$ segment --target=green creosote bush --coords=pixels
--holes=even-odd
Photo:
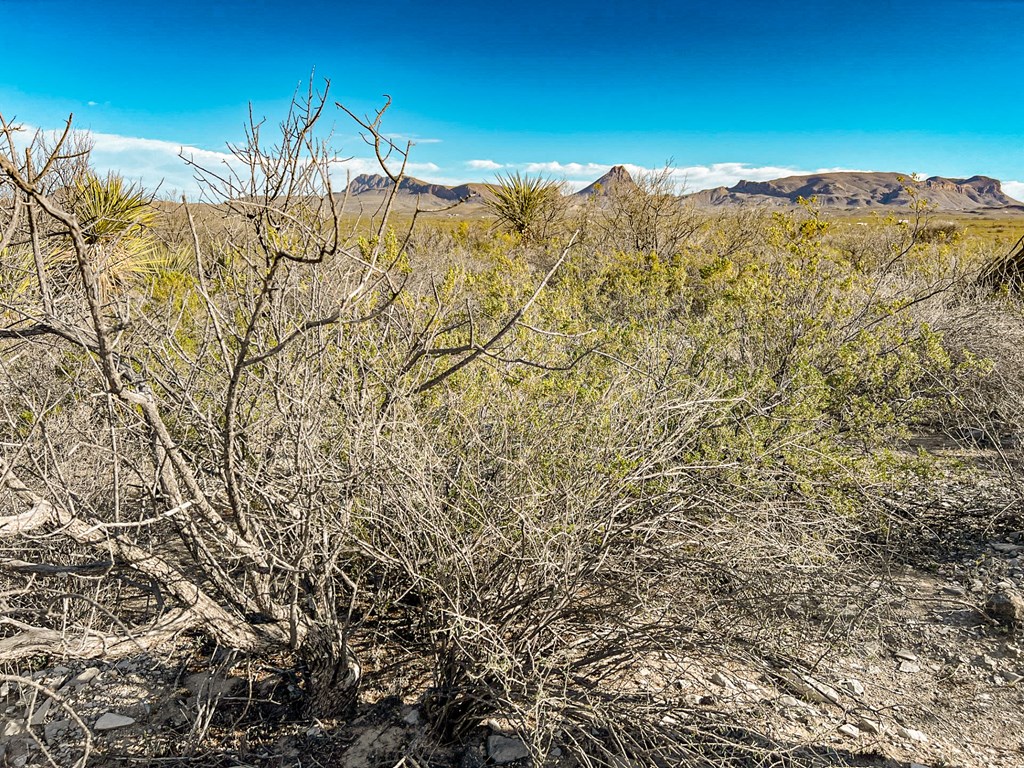
[[[334,621],[381,687],[419,701],[434,731],[447,740],[465,739],[489,716],[505,717],[536,734],[532,747],[541,756],[559,730],[572,735],[580,752],[633,758],[646,748],[652,764],[696,762],[706,713],[691,712],[698,727],[673,730],[660,717],[679,702],[653,692],[643,716],[625,711],[615,677],[654,653],[707,657],[799,652],[808,640],[839,640],[851,626],[786,616],[793,595],[815,594],[827,605],[852,598],[870,564],[889,555],[873,545],[892,525],[879,500],[928,461],[899,447],[912,431],[951,412],[951,403],[991,399],[994,341],[949,328],[961,309],[963,239],[908,244],[895,222],[878,233],[842,235],[812,204],[797,212],[701,218],[698,238],[685,217],[665,231],[663,219],[635,217],[628,239],[594,227],[567,249],[553,183],[516,175],[504,178],[490,207],[508,233],[468,225],[401,238],[394,229],[355,232],[331,257],[317,257],[326,227],[311,194],[285,216],[271,206],[220,210],[196,231],[198,254],[182,233],[160,241],[170,262],[141,279],[110,279],[105,288],[111,307],[135,314],[117,338],[126,368],[148,383],[170,433],[219,510],[231,508],[224,489],[225,391],[235,396],[232,453],[241,509],[260,532],[260,547],[273,554],[266,590],[316,620]],[[18,445],[18,470],[57,485],[81,512],[102,521],[130,521],[125,534],[146,551],[189,538],[193,518],[162,517],[170,490],[135,409],[107,398],[91,350],[22,339],[0,369],[2,439]],[[149,237],[130,191],[93,179],[95,198],[128,197],[94,215],[97,248]],[[3,265],[3,283],[25,285],[1,310],[10,326],[34,316],[35,280],[21,251]],[[227,593],[246,555],[211,535],[219,564],[202,586]],[[388,654],[428,673],[382,679]],[[204,552],[178,547],[165,552],[193,569],[208,567]],[[344,322],[304,325],[340,305]],[[124,585],[100,581],[95,594],[117,595]],[[995,328],[1010,310],[986,302]],[[246,343],[252,363],[231,369]],[[1017,381],[1005,370],[999,382],[1008,393]],[[282,251],[303,259],[274,264]]]

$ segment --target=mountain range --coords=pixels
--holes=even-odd
[[[910,175],[891,172],[830,172],[787,177],[765,181],[741,181],[733,186],[703,190],[682,197],[696,206],[713,208],[731,206],[794,207],[800,199],[815,198],[818,205],[824,208],[854,211],[861,209],[909,209],[916,198],[927,201],[934,212],[981,212],[1024,213],[1024,204],[1008,196],[997,179],[978,175],[963,179],[934,176],[920,181],[911,181]],[[471,183],[449,186],[407,178],[401,182],[398,198],[399,205],[407,207],[417,201],[423,208],[446,208],[462,200],[467,206],[482,205],[492,193],[493,184]],[[625,167],[618,165],[571,197],[576,201],[605,197],[617,191],[633,189],[638,185]],[[348,198],[356,205],[380,203],[392,185],[391,180],[381,175],[361,174],[350,181],[347,191]]]
[[[1000,181],[986,176],[975,176],[965,179],[946,178],[935,176],[919,181],[911,181],[908,174],[873,172],[834,172],[801,176],[793,176],[767,181],[742,181],[732,187],[720,187],[695,193],[690,196],[696,203],[709,206],[740,205],[793,206],[800,198],[809,199],[814,197],[820,206],[828,208],[854,209],[887,208],[905,209],[913,205],[915,196],[928,202],[933,210],[953,212],[986,209],[1024,208],[1020,202],[1011,198],[1003,192]]]

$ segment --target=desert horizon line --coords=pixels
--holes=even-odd
[[[672,156],[659,165],[630,162],[614,162],[546,160],[500,161],[490,158],[472,158],[440,164],[429,160],[411,160],[407,165],[406,174],[426,183],[450,186],[479,183],[494,183],[500,173],[540,174],[564,182],[571,192],[579,191],[616,166],[624,166],[633,176],[670,170],[672,179],[688,193],[733,186],[741,181],[769,181],[780,178],[828,173],[905,173],[906,177],[965,179],[977,174],[999,180],[1006,194],[1024,200],[1024,181],[1005,177],[986,168],[967,175],[945,172],[940,169],[918,169],[882,170],[822,164],[810,169],[795,165],[728,160],[707,163],[677,164]],[[159,188],[169,193],[190,195],[199,191],[193,171],[181,158],[192,158],[201,166],[231,165],[237,161],[227,150],[212,150],[187,143],[79,129],[93,141],[91,160],[98,173],[115,172],[148,188]],[[364,174],[382,173],[377,161],[369,156],[338,156],[336,180],[342,190],[349,179]],[[23,124],[25,136],[40,131],[48,136],[56,130]],[[430,145],[444,142],[432,139]]]

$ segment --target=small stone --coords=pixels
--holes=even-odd
[[[0,738],[7,740],[15,736],[27,733],[24,721],[11,719],[7,721],[0,730]]]
[[[996,660],[987,654],[983,654],[975,660],[975,665],[981,667],[994,671],[998,669],[998,664]]]
[[[912,661],[902,661],[899,666],[899,671],[905,673],[916,673],[920,672],[920,666]]]
[[[518,761],[529,757],[529,750],[524,742],[519,737],[510,737],[499,734],[491,734],[487,740],[487,752],[490,759],[495,765],[502,765]]]
[[[1024,549],[1024,547],[1014,544],[998,542],[995,542],[990,545],[994,551],[1005,554],[1015,554]]]
[[[62,738],[67,731],[72,727],[73,721],[68,718],[63,720],[55,720],[48,723],[44,726],[44,737],[46,742],[51,745]]]
[[[917,660],[917,655],[913,652],[908,649],[900,649],[895,652],[895,657],[901,659],[913,662]]]
[[[838,731],[843,734],[852,738],[856,738],[860,736],[860,730],[855,726],[849,723],[845,723],[839,726]]]
[[[722,672],[716,672],[711,676],[711,681],[714,685],[725,688],[729,688],[734,687],[732,683]]]
[[[839,681],[838,685],[853,695],[861,696],[865,691],[863,684],[859,681],[855,679],[847,679],[845,680]]]
[[[1024,676],[1014,672],[1010,671],[1003,671],[1002,676],[1003,680],[1008,684],[1015,684],[1024,680]]]
[[[858,720],[857,727],[864,732],[873,735],[877,735],[881,733],[882,729],[881,723],[865,718],[861,718]]]
[[[80,672],[64,684],[61,688],[79,688],[89,684],[99,675],[100,671],[97,667],[88,667]]]
[[[1002,587],[990,596],[985,607],[990,616],[997,622],[1013,628],[1024,627],[1024,596],[1013,588]]]
[[[409,725],[418,725],[422,720],[422,715],[420,709],[418,708],[412,708],[403,718],[403,722]]]
[[[834,689],[810,676],[803,674],[791,669],[781,671],[780,676],[793,693],[798,694],[804,699],[813,703],[826,703],[839,704],[840,696]]]
[[[554,747],[549,751],[549,755],[556,758],[560,757],[563,753],[560,747]]]
[[[957,596],[965,596],[966,592],[965,588],[959,585],[947,585],[943,587],[943,592],[950,595]]]
[[[35,708],[31,715],[29,722],[30,725],[35,726],[41,725],[44,721],[52,705],[52,700],[48,698]]]
[[[790,707],[797,707],[801,705],[800,701],[794,697],[789,695],[782,695],[778,700],[779,704],[783,706]]]
[[[111,730],[128,726],[136,722],[133,718],[123,715],[111,712],[107,712],[99,717],[94,726],[94,730],[99,731]]]
[[[924,743],[928,741],[927,736],[922,731],[901,726],[897,727],[897,734],[901,737],[912,741]]]

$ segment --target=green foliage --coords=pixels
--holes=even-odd
[[[105,294],[154,277],[165,271],[180,269],[183,264],[182,253],[169,251],[154,238],[152,229],[156,221],[156,212],[149,197],[140,186],[126,182],[122,177],[112,173],[103,178],[89,172],[77,182],[71,194],[71,208],[82,227],[101,289]],[[58,272],[68,273],[75,258],[69,245],[55,251],[49,261]]]
[[[496,185],[493,189],[493,198],[486,201],[487,207],[497,218],[500,225],[509,231],[528,239],[542,238],[546,236],[561,214],[562,204],[561,186],[558,182],[539,176],[533,177],[522,175],[517,171],[513,174],[499,175]]]
[[[140,186],[128,183],[115,173],[103,178],[89,173],[77,183],[73,197],[73,209],[90,244],[113,241],[128,235],[138,235],[153,223],[155,212],[151,206],[149,197]]]
[[[210,235],[200,243],[203,272],[188,243],[172,245],[145,284],[145,321],[127,325],[118,340],[173,407],[164,419],[176,442],[214,478],[225,432],[224,390],[237,384],[234,456],[247,485],[246,512],[262,519],[275,556],[313,574],[329,560],[373,587],[372,620],[418,607],[404,644],[411,654],[433,654],[437,689],[473,702],[465,719],[478,722],[510,700],[531,713],[532,693],[502,688],[502,680],[526,680],[539,691],[533,660],[581,653],[568,639],[595,636],[593,616],[615,615],[613,626],[632,627],[652,605],[677,639],[680,625],[720,641],[722,620],[758,627],[764,616],[737,618],[742,599],[720,601],[700,570],[739,573],[737,592],[760,607],[792,594],[794,581],[851,552],[861,537],[886,534],[890,521],[872,499],[929,463],[901,446],[907,437],[990,371],[987,361],[958,347],[940,320],[956,296],[955,263],[968,246],[958,237],[907,247],[896,221],[855,242],[809,202],[799,212],[701,223],[702,237],[606,237],[586,231],[542,292],[537,290],[560,251],[546,206],[557,192],[550,183],[515,175],[506,178],[491,206],[508,233],[464,223],[405,243],[394,231],[349,239],[341,256],[269,268],[266,252],[313,253],[299,231],[266,223],[256,237]],[[96,253],[130,255],[148,241],[149,209],[116,180],[84,182],[81,202]],[[41,413],[56,419],[55,409],[21,410],[11,432],[28,441]],[[323,534],[323,554],[314,558],[292,532],[299,528]],[[372,264],[361,284],[350,266]],[[230,380],[242,347],[249,362]],[[629,246],[670,241],[669,249]]]

